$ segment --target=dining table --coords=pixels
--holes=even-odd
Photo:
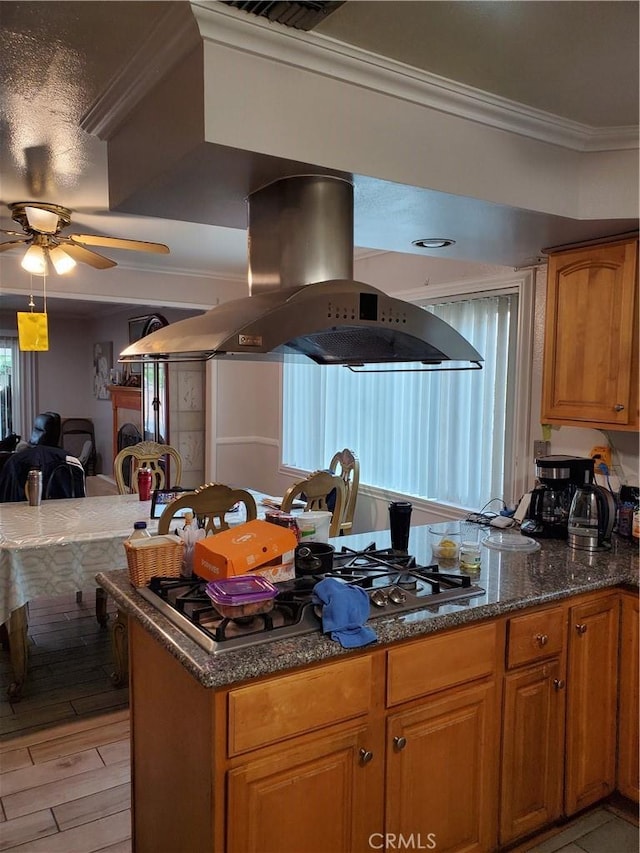
[[[96,616],[100,624],[106,627],[108,622],[106,593],[95,581],[96,573],[127,567],[124,541],[131,535],[136,521],[145,521],[150,535],[157,533],[158,519],[151,517],[152,501],[141,501],[138,494],[115,495],[42,501],[39,506],[31,506],[25,501],[0,503],[0,625],[8,638],[13,677],[7,692],[13,702],[20,698],[28,672],[28,602],[40,596],[53,596],[82,591],[91,586],[96,587]],[[126,682],[126,622],[119,613],[110,628],[115,667],[112,679],[117,687]],[[259,518],[264,518],[265,513],[278,499],[252,489],[247,489],[255,499]],[[246,520],[243,506],[236,511],[227,514],[226,521],[231,527]]]

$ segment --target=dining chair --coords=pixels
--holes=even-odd
[[[165,470],[167,461],[176,466],[171,475],[172,484],[176,486],[180,484],[182,473],[182,459],[178,450],[170,445],[149,441],[144,441],[124,448],[114,458],[114,472],[119,494],[138,493],[137,475],[137,468],[145,466],[151,470],[152,476],[152,489],[161,489],[168,486]],[[131,466],[129,470],[129,485],[127,485],[125,474],[127,464]]]
[[[169,532],[172,519],[179,513],[185,510],[192,510],[199,527],[205,530],[206,534],[216,534],[231,527],[225,519],[226,513],[231,512],[238,503],[244,504],[246,513],[246,521],[251,521],[257,519],[257,509],[255,499],[248,491],[241,489],[234,489],[227,485],[218,483],[212,483],[201,486],[193,492],[185,493],[168,504],[161,515],[158,524],[158,534],[163,535]]]
[[[346,493],[340,528],[340,535],[352,533],[352,529],[359,484],[360,467],[358,458],[354,452],[345,448],[334,455],[329,465],[329,470],[343,479],[346,489]]]
[[[293,484],[286,492],[282,501],[281,508],[283,512],[291,512],[294,499],[303,499],[306,503],[304,511],[331,511],[332,515],[329,533],[331,538],[339,535],[346,495],[346,488],[343,478],[327,471],[316,471],[304,479]],[[331,510],[328,505],[327,499],[335,489],[335,501]]]

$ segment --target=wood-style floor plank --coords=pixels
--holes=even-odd
[[[130,770],[128,761],[107,767],[103,766],[77,775],[65,775],[63,767],[59,779],[2,797],[3,807],[8,820],[44,808],[50,808],[66,802],[120,785],[130,781]]]
[[[104,767],[104,763],[101,758],[98,750],[92,749],[39,764],[30,764],[29,766],[0,774],[0,797],[4,799],[11,795],[22,791],[47,785],[48,783]]]
[[[52,810],[46,809],[3,822],[0,834],[0,851],[6,851],[19,845],[23,846],[38,839],[51,836],[59,831]]]
[[[129,723],[128,718],[60,737],[55,737],[32,746],[29,751],[32,760],[36,764],[92,748],[97,748],[121,741],[128,743],[129,729]]]
[[[87,796],[78,798],[72,801],[53,807],[52,811],[59,829],[63,831],[79,825],[88,823],[116,813],[130,809],[131,785],[126,783]]]
[[[84,824],[56,834],[10,848],[15,853],[94,853],[107,847],[127,842],[130,837],[130,811],[126,810],[95,821],[89,824]],[[123,851],[131,851],[130,842],[128,847],[121,847]]]

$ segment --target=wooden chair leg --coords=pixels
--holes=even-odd
[[[28,605],[26,604],[11,613],[8,630],[10,654],[10,658],[13,670],[14,679],[10,684],[7,692],[10,701],[18,701],[21,697],[23,687],[27,677],[28,653],[27,634],[28,626],[27,611]]]
[[[107,613],[107,595],[105,590],[100,587],[96,587],[96,618],[101,627],[106,627],[109,617]]]

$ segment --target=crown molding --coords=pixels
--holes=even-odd
[[[164,13],[150,29],[148,35],[131,61],[124,65],[80,120],[80,127],[85,131],[103,140],[108,140],[136,105],[173,67],[183,57],[201,42],[198,30],[188,5],[181,2],[171,2]]]
[[[135,106],[181,58],[203,41],[308,71],[417,105],[539,141],[582,152],[618,150],[637,150],[639,146],[638,126],[599,128],[566,119],[439,76],[317,34],[298,31],[260,19],[210,0],[196,0],[190,3],[173,2],[151,30],[137,54],[122,69],[82,118],[80,127],[106,141]]]
[[[537,140],[578,151],[635,150],[639,145],[639,130],[637,126],[608,128],[598,128],[566,119],[421,70],[318,34],[302,32],[271,23],[210,0],[195,0],[190,4],[204,41],[258,56],[335,79],[428,108]]]

